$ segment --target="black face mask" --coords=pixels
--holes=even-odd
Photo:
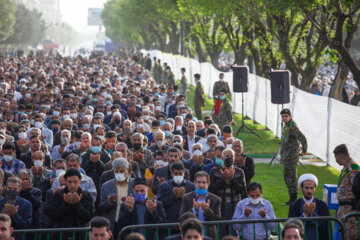
[[[19,193],[18,191],[11,190],[7,190],[6,189],[5,194],[8,198],[13,200],[17,198],[16,197],[20,194]]]
[[[234,161],[233,162],[233,158],[226,158],[224,161],[224,166],[227,167],[231,167],[232,166]]]
[[[121,122],[121,120],[119,119],[115,119],[115,123],[118,124],[122,123]]]
[[[134,143],[133,146],[135,150],[140,150],[142,146],[142,144],[138,143]]]

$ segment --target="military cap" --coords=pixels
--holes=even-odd
[[[283,109],[280,113],[280,115],[285,114],[289,114],[287,115],[291,116],[291,111],[288,109],[287,108]]]

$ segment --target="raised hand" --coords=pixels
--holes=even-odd
[[[131,213],[131,211],[132,211],[134,207],[135,199],[132,195],[132,193],[130,196],[125,199],[125,205]]]
[[[266,208],[262,209],[260,212],[259,210],[259,214],[263,219],[266,215]]]
[[[249,208],[245,207],[244,213],[247,218],[252,212],[253,211]]]
[[[209,209],[210,203],[210,199],[206,202],[202,202],[200,205],[204,212],[207,212]]]
[[[154,201],[154,202],[151,200],[147,200],[146,203],[147,210],[151,213],[153,213],[155,210],[157,206],[157,200]]]
[[[194,200],[196,199],[193,199],[193,200],[193,209],[194,207],[195,211],[199,211],[200,207],[200,203]]]

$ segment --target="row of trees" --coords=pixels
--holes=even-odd
[[[22,47],[31,46],[36,47],[44,39],[46,31],[46,24],[42,18],[41,13],[34,9],[30,10],[23,5],[16,5],[13,0],[0,0],[0,44],[4,45],[8,45],[18,47]]]
[[[350,50],[360,19],[360,1],[354,0],[247,0],[107,0],[102,15],[107,35],[114,40],[130,46],[139,46],[150,49],[155,47],[163,51],[179,54],[183,48],[192,57],[196,56],[202,62],[210,60],[214,67],[218,67],[218,61],[221,53],[232,51],[235,56],[235,63],[242,65],[246,58],[253,59],[257,75],[265,76],[270,68],[278,69],[281,63],[285,63],[292,74],[292,84],[306,91],[317,73],[319,67],[327,57],[338,63],[339,69],[331,95],[337,99],[341,99],[341,91],[349,70],[353,73],[355,81],[360,85],[360,69],[352,55]]]

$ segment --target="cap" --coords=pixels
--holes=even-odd
[[[286,109],[283,109],[280,113],[280,115],[285,114],[289,114],[287,115],[291,116],[291,111],[290,110],[285,108]]]
[[[314,182],[316,186],[318,185],[318,181],[317,177],[313,174],[304,174],[302,175],[301,175],[298,181],[298,186],[300,187],[303,182],[309,180]]]
[[[193,75],[195,76],[193,77],[200,79],[201,75],[197,73]]]
[[[137,185],[143,185],[148,186],[146,179],[142,178],[136,178],[134,181],[134,187]]]

